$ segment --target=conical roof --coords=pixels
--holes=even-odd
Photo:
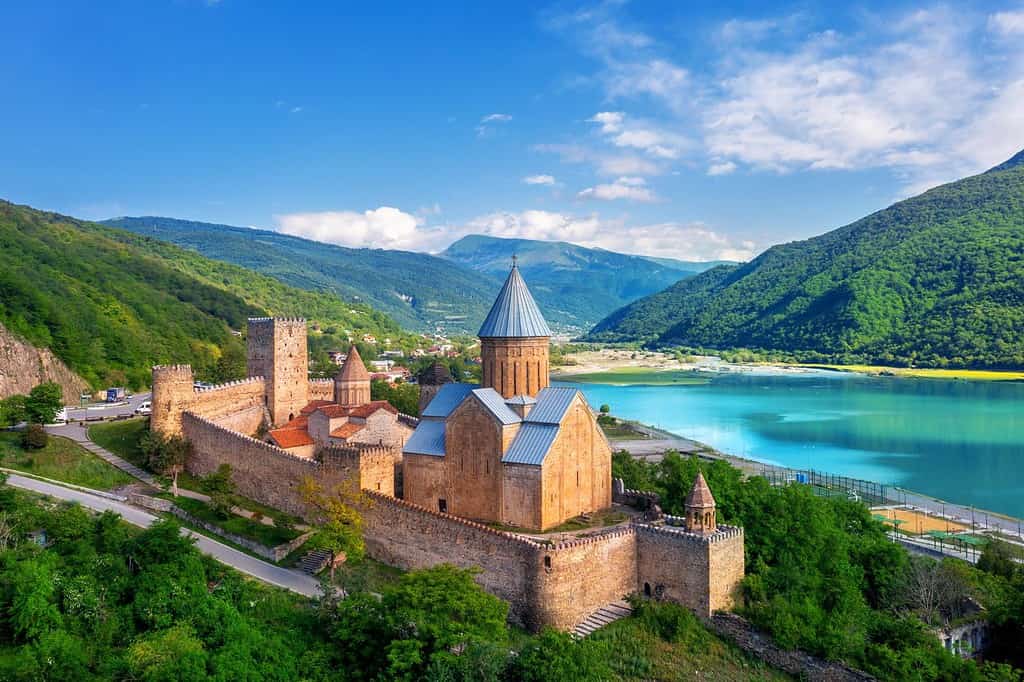
[[[479,337],[507,338],[512,337],[550,337],[552,333],[535,302],[517,268],[514,264],[505,283],[478,333]]]
[[[336,378],[345,381],[370,381],[370,376],[361,358],[355,345],[351,346],[344,363]]]
[[[712,507],[716,504],[712,494],[703,476],[702,472],[698,472],[692,488],[686,499],[685,503],[686,507]]]

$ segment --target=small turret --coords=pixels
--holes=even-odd
[[[692,488],[685,501],[685,510],[686,528],[691,532],[706,534],[714,533],[716,529],[716,502],[703,476],[702,472],[698,472]]]

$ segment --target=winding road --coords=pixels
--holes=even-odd
[[[321,587],[319,581],[310,575],[265,562],[189,529],[182,528],[182,534],[195,539],[197,548],[202,552],[239,571],[264,582],[310,597],[321,596]],[[142,527],[147,527],[160,518],[154,515],[123,502],[16,474],[9,474],[7,480],[9,485],[71,502],[76,502],[87,508],[100,512],[109,510],[119,514],[126,522]]]

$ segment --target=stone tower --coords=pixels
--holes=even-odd
[[[370,376],[361,358],[355,345],[352,345],[348,353],[344,364],[334,380],[334,403],[346,406],[358,406],[368,403],[371,399]]]
[[[418,382],[420,387],[419,408],[421,414],[443,385],[453,382],[449,368],[444,364],[436,359],[432,364],[418,375]]]
[[[194,380],[193,371],[190,365],[161,365],[152,367],[152,386],[150,426],[151,430],[166,436],[180,435],[182,431],[181,414],[192,406],[194,399]]]
[[[511,272],[478,333],[481,341],[482,386],[492,388],[506,398],[522,395],[535,397],[539,391],[549,385],[549,351],[551,332],[519,272],[514,256]]]
[[[248,322],[247,343],[247,366],[249,376],[262,376],[265,380],[267,407],[275,425],[285,423],[299,414],[301,409],[308,403],[309,390],[306,320],[301,318],[250,318]]]
[[[686,529],[692,532],[704,534],[710,534],[715,532],[717,526],[716,517],[716,503],[702,473],[698,473],[692,488],[685,501],[685,509]]]

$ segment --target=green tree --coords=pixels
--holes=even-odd
[[[364,558],[365,548],[361,510],[372,504],[359,488],[356,480],[351,478],[329,490],[325,490],[313,477],[306,477],[300,486],[300,494],[304,503],[314,510],[319,527],[317,534],[313,540],[315,544],[331,551],[336,560],[344,555],[344,560],[356,563]],[[333,584],[336,562],[332,559],[330,571],[330,579]]]
[[[207,656],[203,644],[188,625],[181,624],[155,632],[130,645],[127,657],[132,675],[143,682],[186,682],[206,680],[206,662]]]
[[[25,404],[28,397],[16,394],[0,400],[0,427],[15,425],[23,421],[27,418],[27,414]]]
[[[11,575],[11,600],[7,610],[11,627],[16,637],[22,641],[38,639],[46,633],[61,628],[62,616],[57,606],[52,559],[46,555],[34,558],[20,561]]]
[[[25,412],[28,422],[43,424],[52,423],[56,415],[63,407],[62,389],[58,383],[46,382],[34,387],[25,401]]]
[[[46,447],[48,443],[48,435],[42,424],[38,423],[30,423],[22,433],[21,440],[23,448],[28,449],[41,449]]]
[[[603,680],[613,678],[612,672],[608,664],[609,652],[592,642],[586,640],[580,641],[574,640],[570,635],[547,628],[527,643],[516,657],[512,666],[514,679],[524,682],[545,682],[549,680],[558,680],[566,682],[586,682],[590,680]]]

